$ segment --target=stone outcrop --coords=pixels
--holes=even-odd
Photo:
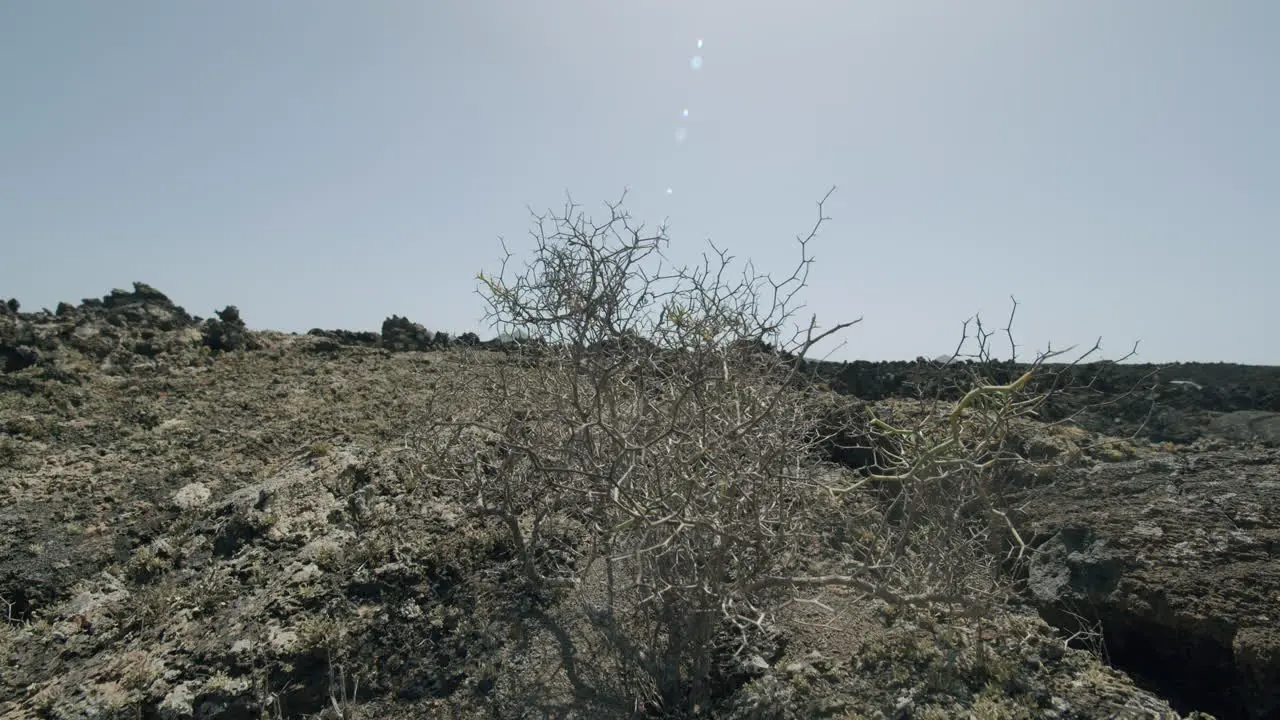
[[[450,338],[446,333],[440,332],[433,333],[420,324],[411,321],[406,317],[392,315],[383,322],[381,329],[381,341],[383,347],[393,351],[428,351],[434,349],[446,349],[450,343]]]
[[[20,312],[16,300],[4,304],[8,311],[0,316],[0,355],[6,372],[12,373],[36,366],[53,375],[73,373],[86,362],[100,369],[128,369],[140,363],[152,362],[162,356],[175,356],[190,352],[199,336],[191,334],[201,323],[157,289],[143,283],[134,283],[132,291],[116,289],[104,297],[84,299],[79,306],[64,302],[58,304],[56,311]]]
[[[216,313],[218,317],[205,322],[202,335],[204,345],[215,352],[229,352],[237,350],[249,350],[258,349],[260,345],[253,333],[249,331],[236,306],[231,305]]]
[[[1028,589],[1047,620],[1062,627],[1100,626],[1108,658],[1176,702],[1226,718],[1280,718],[1280,488],[1280,450],[1227,447],[1220,443],[1190,452],[1150,452],[1128,462],[1102,464],[1063,473],[1054,484],[1029,491],[1025,525],[1038,548],[1029,568]]]
[[[376,348],[381,346],[381,336],[378,332],[363,331],[329,330],[315,328],[308,331],[307,336],[320,339],[307,347],[313,351],[332,351],[344,347],[363,347]]]
[[[9,374],[35,366],[47,377],[63,378],[86,372],[90,367],[111,372],[125,372],[148,366],[192,365],[205,361],[201,348],[214,353],[259,349],[263,344],[259,333],[249,329],[234,304],[216,312],[216,318],[204,319],[190,314],[163,293],[146,283],[134,282],[132,290],[115,289],[101,298],[86,298],[78,305],[61,301],[55,311],[22,312],[16,299],[0,304],[0,369]]]

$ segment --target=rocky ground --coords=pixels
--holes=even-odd
[[[1063,473],[1056,483],[1028,493],[1025,521],[1038,547],[1029,578],[1032,592],[1050,620],[1066,627],[1079,615],[1104,628],[1105,650],[1111,661],[1129,669],[1145,683],[1184,705],[1195,704],[1222,717],[1280,718],[1280,521],[1280,451],[1260,445],[1244,446],[1223,441],[1208,441],[1170,451],[1145,448],[1120,461],[1091,465]]]
[[[647,709],[628,704],[627,684],[595,660],[606,649],[567,642],[576,609],[510,591],[516,570],[503,533],[472,516],[458,487],[423,474],[412,435],[428,413],[468,400],[449,390],[481,364],[509,362],[499,345],[433,333],[394,315],[380,334],[314,331],[306,336],[250,331],[232,307],[207,320],[192,317],[151,287],[142,286],[50,312],[21,313],[15,302],[0,311],[0,616],[0,718],[643,717]],[[1034,481],[1016,498],[1018,523],[1037,551],[1026,575],[1027,605],[963,622],[832,595],[829,608],[784,617],[778,636],[725,685],[710,716],[729,718],[1175,718],[1206,710],[1222,718],[1269,718],[1277,715],[1277,618],[1280,614],[1276,500],[1280,479],[1269,407],[1197,410],[1193,443],[1114,438],[1087,429],[1029,437],[1027,451],[1063,457],[1062,469]]]

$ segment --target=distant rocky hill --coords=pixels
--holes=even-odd
[[[1280,367],[1224,363],[1120,364],[1100,362],[1070,367],[1046,364],[1038,387],[1047,391],[1055,382],[1057,390],[1043,408],[1042,418],[1051,421],[1069,417],[1090,431],[1162,442],[1188,443],[1205,436],[1223,435],[1242,440],[1257,439],[1268,444],[1280,445],[1280,428],[1270,419],[1280,412]],[[972,363],[947,364],[920,359],[913,361],[879,362],[812,362],[806,366],[835,390],[871,401],[894,397],[958,399],[965,391],[969,375],[978,370],[993,382],[1006,384],[1026,372],[1028,365],[1009,363],[993,363],[979,367]]]

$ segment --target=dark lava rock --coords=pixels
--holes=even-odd
[[[230,305],[217,313],[218,318],[205,321],[202,337],[204,345],[215,352],[229,352],[237,350],[252,350],[260,348],[261,344],[247,327],[236,306]]]
[[[1193,709],[1212,713],[1221,718],[1280,718],[1280,488],[1280,450],[1235,448],[1185,453],[1150,453],[1135,461],[1064,472],[1055,484],[1028,490],[1027,526],[1037,548],[1029,569],[1028,589],[1046,619],[1062,628],[1100,623],[1109,659],[1167,697],[1183,712]]]
[[[1253,366],[1223,363],[1122,364],[1100,362],[1069,366],[1044,364],[1039,378],[1030,385],[1029,392],[1054,391],[1042,410],[1042,419],[1053,421],[1068,418],[1093,432],[1185,444],[1216,433],[1210,427],[1220,414],[1247,411],[1280,412],[1280,367]],[[971,386],[971,375],[978,371],[992,382],[1003,384],[1014,380],[1029,368],[1026,364],[958,362],[946,364],[920,359],[913,362],[805,362],[805,367],[836,391],[873,402],[889,398],[935,398],[958,400]]]
[[[393,315],[382,322],[381,337],[383,347],[395,351],[427,351],[436,346],[436,338],[443,333],[432,333],[420,324],[412,322],[408,318]]]
[[[0,361],[6,374],[36,368],[47,379],[72,382],[79,372],[72,367],[82,359],[101,369],[128,370],[138,363],[154,362],[160,356],[185,354],[194,347],[186,332],[197,325],[197,320],[159,291],[143,283],[134,283],[132,291],[116,289],[102,298],[85,299],[79,306],[59,302],[56,312],[21,313],[17,302],[4,303],[6,312],[0,314]]]
[[[311,347],[315,351],[333,350],[339,347],[368,347],[375,348],[381,346],[381,335],[376,332],[363,331],[329,330],[315,328],[308,331],[307,335],[329,341],[325,343],[318,343]]]
[[[101,299],[84,299],[79,309],[63,302],[59,307],[59,316],[73,318],[102,318],[110,325],[121,326],[148,327],[162,332],[195,325],[195,319],[174,303],[163,293],[145,283],[135,282],[133,292],[115,289]]]
[[[0,347],[0,371],[7,372],[17,372],[37,364],[41,356],[39,349],[24,345]]]
[[[1212,434],[1226,439],[1243,442],[1257,442],[1273,447],[1280,447],[1280,413],[1273,412],[1244,410],[1216,416],[1210,421],[1208,430]]]

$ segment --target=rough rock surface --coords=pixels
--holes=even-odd
[[[1039,547],[1028,577],[1029,589],[1052,623],[1070,627],[1079,618],[1101,623],[1108,656],[1172,698],[1195,698],[1203,709],[1224,718],[1280,718],[1280,450],[1230,446],[1220,441],[1172,452],[1150,449],[1127,461],[1099,464],[1062,473],[1054,483],[1027,493],[1026,523]]]
[[[1207,431],[1214,436],[1246,443],[1256,442],[1272,447],[1280,447],[1280,413],[1256,410],[1245,410],[1221,414],[1212,418]]]
[[[409,351],[427,351],[434,348],[445,349],[450,345],[450,338],[446,333],[440,332],[433,333],[420,324],[412,322],[407,318],[394,315],[383,322],[381,332],[381,341],[383,346],[390,350]]]
[[[259,348],[257,336],[248,330],[234,305],[217,312],[219,317],[205,320],[192,316],[158,290],[144,283],[134,283],[132,292],[118,289],[101,298],[84,299],[78,306],[60,302],[55,312],[19,313],[17,303],[6,303],[9,312],[0,315],[0,372],[14,373],[36,366],[40,378],[58,381],[82,378],[91,373],[126,374],[138,370],[204,363],[208,352]]]
[[[1158,442],[1190,443],[1196,440],[1226,434],[1247,439],[1256,435],[1275,446],[1280,446],[1274,422],[1249,413],[1280,413],[1280,367],[1251,366],[1222,363],[1174,363],[1165,365],[1090,363],[1067,369],[1047,365],[1046,369],[1057,374],[1058,388],[1073,387],[1079,389],[1057,394],[1044,409],[1044,418],[1051,421],[1069,417],[1092,432],[1124,437],[1137,437]],[[808,365],[836,391],[855,395],[867,401],[920,396],[957,399],[973,365],[961,362],[944,365],[922,359],[912,362],[815,362]],[[1027,370],[1025,365],[998,363],[984,371],[996,382],[1009,382]],[[1244,422],[1267,426],[1246,432],[1234,428]],[[1222,416],[1241,413],[1229,419]]]
[[[460,337],[449,345],[395,315],[383,333],[318,332],[303,336],[249,330],[232,305],[210,320],[195,318],[150,286],[136,284],[133,291],[27,314],[13,301],[0,308],[0,599],[0,718],[172,718],[315,717],[340,699],[365,717],[635,717],[606,702],[615,679],[587,648],[565,648],[560,621],[572,610],[510,591],[518,572],[504,534],[467,513],[469,499],[454,484],[422,473],[424,458],[408,441],[427,408],[469,403],[465,390],[477,366],[509,362],[513,344]],[[1084,598],[1117,611],[1102,618],[1118,629],[1133,617],[1165,622],[1108,638],[1113,656],[1127,646],[1159,653],[1162,626],[1200,632],[1196,657],[1229,657],[1230,679],[1254,709],[1272,702],[1274,645],[1263,618],[1273,617],[1274,501],[1266,450],[1222,445],[1164,458],[1107,447],[1053,484],[1032,488],[1026,518],[1044,547],[1030,583],[1052,605]],[[898,613],[836,593],[826,601],[851,618],[853,629],[837,633],[798,621],[726,685],[716,716],[736,718],[1181,717],[1159,696],[1082,650],[1070,649],[1047,623],[1015,609],[976,625]],[[1159,477],[1178,488],[1173,503],[1161,494]]]

